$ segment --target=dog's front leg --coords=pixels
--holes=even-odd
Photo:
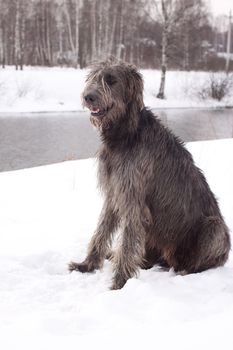
[[[114,232],[117,228],[119,223],[119,219],[117,213],[114,212],[108,202],[106,201],[102,210],[96,232],[92,238],[89,245],[88,252],[86,259],[81,263],[71,262],[69,265],[69,270],[71,271],[76,270],[82,272],[91,272],[97,269],[101,268],[104,260],[111,245],[112,237]]]
[[[141,266],[143,261],[143,257],[145,253],[145,232],[143,226],[140,221],[139,216],[126,220],[126,225],[125,225],[120,246],[113,259],[114,265],[114,276],[112,285],[110,289],[118,289],[122,288],[128,279],[136,275],[140,266]]]

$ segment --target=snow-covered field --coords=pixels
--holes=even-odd
[[[100,349],[185,349],[222,349],[233,349],[233,254],[224,267],[207,271],[199,274],[185,276],[175,275],[173,271],[163,273],[156,267],[146,271],[141,271],[139,277],[129,280],[121,291],[109,291],[111,276],[111,264],[106,261],[102,270],[92,274],[67,273],[67,263],[71,260],[82,260],[85,255],[87,244],[95,228],[102,201],[96,189],[96,165],[94,160],[89,159],[0,174],[0,221],[1,225],[0,240],[0,346],[2,350],[60,349],[79,350]],[[188,148],[194,156],[196,162],[204,171],[212,189],[217,196],[224,216],[228,225],[233,233],[233,139],[191,143]],[[75,85],[75,71],[70,72],[71,85]],[[59,83],[62,75],[58,75]]]
[[[77,70],[70,68],[33,68],[27,67],[22,71],[17,71],[12,67],[8,67],[0,70],[0,112],[17,112],[70,111],[75,111],[83,109],[81,104],[80,97],[85,82],[86,70]],[[168,108],[183,107],[187,108],[198,107],[214,107],[233,106],[233,93],[225,97],[221,102],[211,99],[204,100],[199,98],[199,93],[210,79],[210,73],[206,72],[188,72],[170,71],[167,73],[166,88],[166,100],[160,100],[155,97],[159,89],[160,77],[160,72],[156,70],[141,70],[145,83],[145,104],[151,108]]]

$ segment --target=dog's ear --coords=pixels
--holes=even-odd
[[[132,103],[137,105],[137,109],[138,107],[140,110],[144,107],[143,98],[143,88],[144,84],[143,83],[143,79],[141,73],[139,72],[138,71],[136,67],[132,65],[129,66],[130,70],[130,73],[128,77],[129,81],[129,95],[130,93],[129,99],[131,102]]]
[[[139,117],[139,112],[143,109],[144,105],[143,100],[143,80],[142,76],[138,71],[135,66],[131,65],[129,65],[127,71],[127,105],[127,114],[130,125],[130,129],[133,133],[137,130]]]

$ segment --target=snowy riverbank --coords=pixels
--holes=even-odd
[[[9,67],[0,70],[0,112],[26,112],[71,111],[83,110],[80,99],[80,96],[83,89],[87,72],[86,70],[77,70],[70,68],[33,68],[27,67],[22,71],[15,71],[13,67]],[[166,88],[166,100],[160,100],[155,97],[159,88],[160,76],[160,72],[156,70],[141,70],[145,83],[145,104],[151,108],[191,108],[200,107],[205,108],[233,106],[233,93],[225,97],[221,102],[211,99],[204,100],[199,97],[199,93],[210,79],[210,73],[206,72],[190,72],[170,71],[167,73]]]
[[[205,349],[233,349],[232,327],[233,321],[233,256],[232,251],[227,266],[198,274],[185,276],[177,276],[172,272],[160,272],[158,268],[140,272],[139,278],[130,279],[121,291],[108,291],[112,275],[110,263],[106,261],[103,270],[93,274],[67,273],[67,264],[71,259],[80,260],[85,256],[88,241],[94,230],[101,206],[101,199],[96,189],[95,160],[89,159],[17,171],[0,173],[0,220],[1,224],[0,243],[0,343],[3,350],[24,349],[63,349],[138,349],[151,348],[188,350]],[[232,184],[233,172],[233,139],[191,143],[187,146],[194,156],[197,165],[203,169],[212,189],[218,198],[224,216],[228,225],[233,233],[233,188]]]

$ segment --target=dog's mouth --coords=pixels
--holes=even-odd
[[[102,110],[97,107],[89,106],[91,107],[88,107],[90,111],[92,116],[97,117],[103,116],[105,114],[105,110]]]
[[[91,114],[91,116],[96,117],[98,118],[103,117],[107,114],[112,107],[111,108],[103,109],[98,108],[100,107],[89,105],[85,106],[90,110]]]

